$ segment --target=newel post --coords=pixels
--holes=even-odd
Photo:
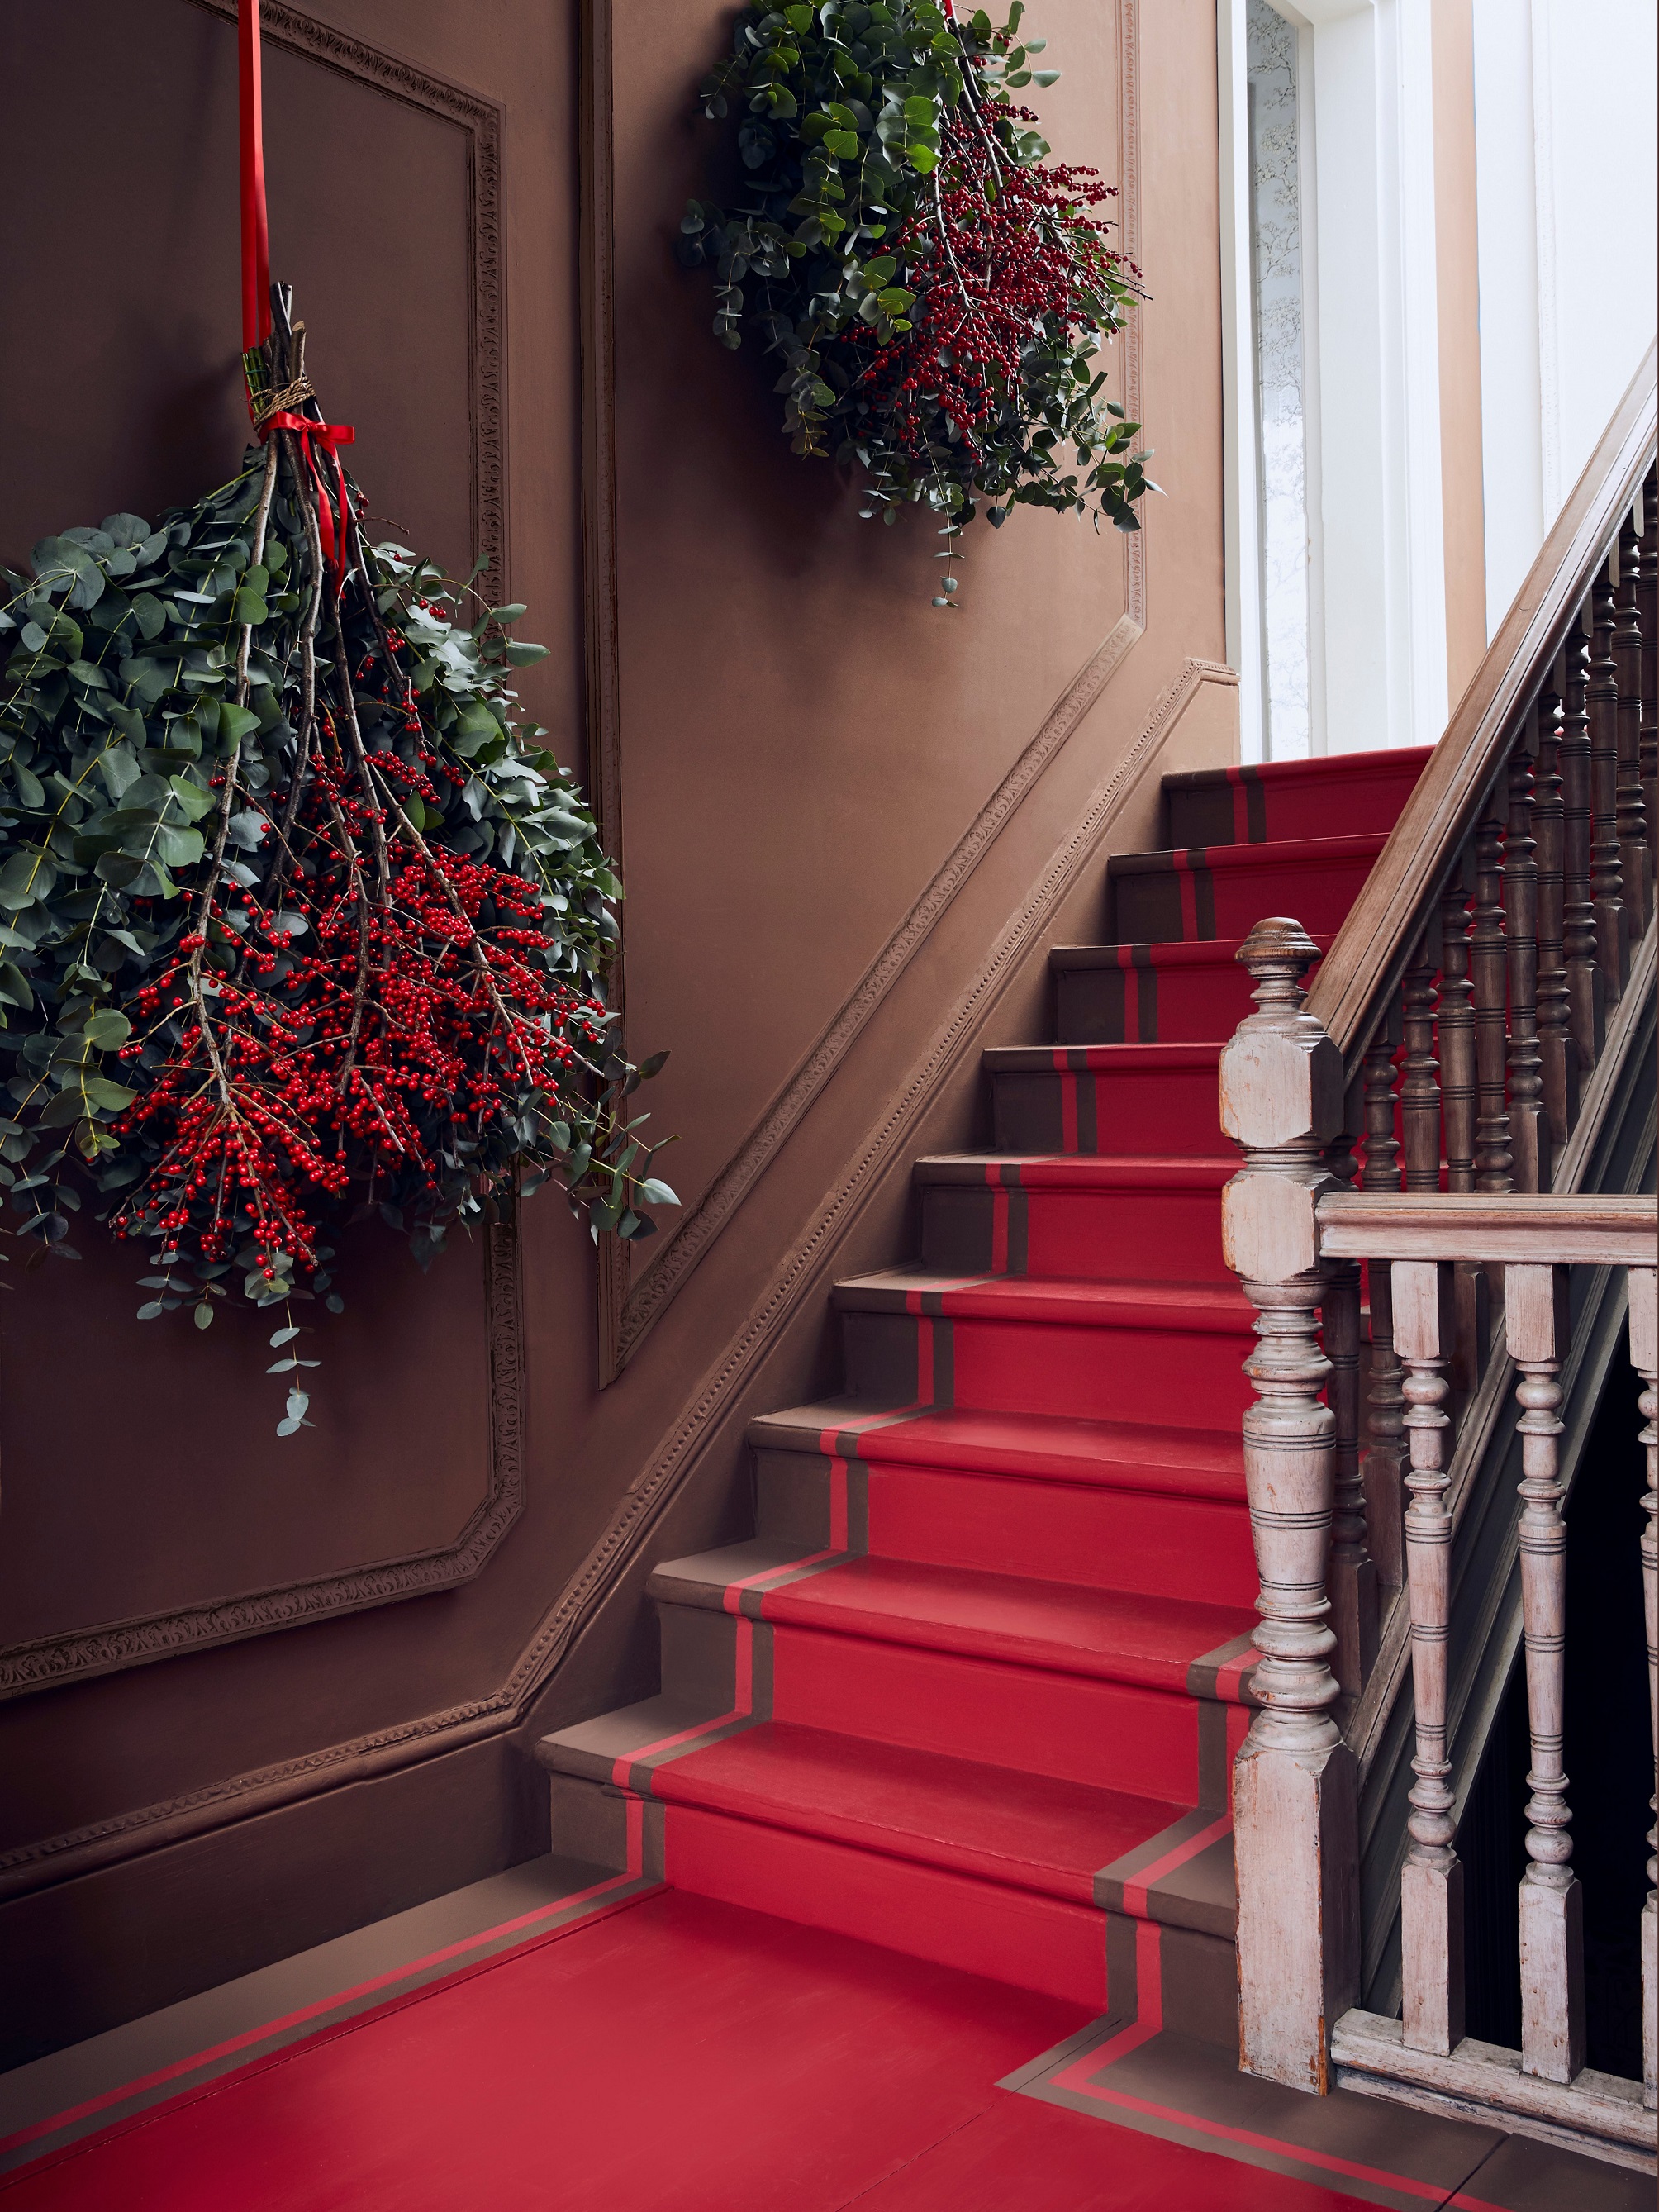
[[[1326,1588],[1335,1479],[1335,1421],[1321,1396],[1333,1371],[1320,1344],[1319,1314],[1327,1285],[1318,1255],[1316,1206],[1331,1183],[1323,1157],[1344,1112],[1343,1064],[1336,1045],[1304,1007],[1302,981],[1318,949],[1297,921],[1279,917],[1259,923],[1237,955],[1256,980],[1256,1006],[1221,1055],[1221,1125],[1246,1156],[1223,1195],[1225,1256],[1257,1309],[1258,1347],[1245,1364],[1257,1396],[1243,1419],[1243,1444],[1252,1530],[1261,1585],[1253,1689],[1261,1703],[1233,1772],[1243,2070],[1312,2092],[1327,2091],[1329,2028],[1357,1999],[1359,1930],[1355,1767],[1332,1714],[1340,1692],[1330,1664],[1337,1645]]]

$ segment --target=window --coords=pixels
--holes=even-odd
[[[1246,31],[1258,553],[1264,753],[1273,758],[1304,757],[1310,748],[1309,617],[1310,544],[1305,384],[1301,135],[1297,29],[1264,0],[1248,0]]]

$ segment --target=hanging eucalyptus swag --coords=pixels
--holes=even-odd
[[[702,82],[703,114],[730,126],[747,184],[731,209],[693,199],[681,223],[680,258],[714,270],[716,337],[733,349],[748,331],[779,358],[783,426],[796,453],[858,467],[862,517],[895,522],[900,504],[922,504],[939,516],[948,568],[961,530],[981,504],[995,526],[1018,504],[1090,513],[1126,532],[1139,527],[1135,505],[1150,489],[1137,425],[1104,392],[1097,356],[1140,293],[1139,270],[1109,243],[1104,207],[1115,194],[1094,169],[1055,162],[1020,92],[1054,82],[1058,72],[1032,67],[1045,42],[1020,36],[1022,0],[998,27],[982,9],[959,15],[952,0],[800,0],[800,5],[747,7],[735,24],[732,53]],[[956,578],[944,574],[933,605],[955,606]]]
[[[340,1309],[332,1240],[345,1223],[376,1215],[405,1235],[423,1266],[452,1231],[554,1176],[598,1234],[643,1237],[675,1194],[656,1176],[632,1095],[665,1056],[633,1067],[615,1050],[603,986],[620,892],[585,799],[520,708],[513,678],[545,651],[514,635],[521,605],[489,606],[423,557],[363,539],[361,501],[304,373],[304,330],[283,313],[269,343],[244,357],[258,437],[230,483],[154,523],[125,514],[42,541],[28,575],[7,573],[0,725],[0,1045],[10,1065],[0,1165],[20,1236],[70,1258],[72,1217],[83,1211],[151,1251],[142,1319],[187,1307],[203,1328],[233,1294],[282,1311],[274,1371],[288,1377],[283,1435],[307,1425],[296,1300]]]

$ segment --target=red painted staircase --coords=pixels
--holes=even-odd
[[[555,1849],[1119,2014],[1233,2043],[1236,2005],[1228,1769],[1248,1722],[1249,1636],[1255,1587],[1239,1438],[1251,1310],[1222,1261],[1218,1193],[1236,1164],[1218,1128],[1217,1065],[1222,1043],[1249,1006],[1235,946],[1262,915],[1290,912],[1325,942],[1341,923],[1428,755],[1425,750],[1171,777],[1163,786],[1171,849],[1109,862],[1107,910],[1120,942],[1053,951],[1059,1042],[988,1052],[995,1152],[919,1161],[921,1263],[838,1285],[847,1395],[753,1422],[758,1527],[753,1541],[658,1567],[663,1693],[545,1738],[538,1749],[552,1778]]]

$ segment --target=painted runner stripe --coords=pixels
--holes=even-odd
[[[847,1462],[834,1448],[834,1431],[824,1431],[820,1438],[821,1447],[830,1455],[830,1540],[828,1547],[731,1580],[722,1589],[721,1608],[729,1614],[740,1615],[743,1593],[841,1557],[847,1552],[848,1507]]]
[[[837,1545],[833,1539],[833,1503],[832,1499],[832,1542],[829,1548],[731,1581],[722,1588],[721,1607],[726,1613],[742,1618],[742,1595],[747,1590],[772,1583],[774,1578],[793,1575],[800,1571],[840,1557],[845,1549],[844,1544]]]
[[[1158,1042],[1158,979],[1152,945],[1142,945],[1132,948],[1133,957],[1130,972],[1133,980],[1135,1007],[1135,1033],[1132,1041],[1144,1045]]]
[[[1256,1704],[1244,1679],[1253,1670],[1258,1656],[1253,1644],[1253,1631],[1244,1631],[1193,1660],[1188,1668],[1187,1680],[1188,1694],[1203,1698],[1242,1705]]]
[[[1193,872],[1194,855],[1201,861],[1203,848],[1194,848],[1189,852],[1178,852],[1173,857],[1180,897],[1182,937],[1184,942],[1197,941],[1199,935],[1196,909],[1195,887]]]
[[[1247,1637],[1244,1649],[1218,1668],[1216,1673],[1213,1693],[1218,1699],[1241,1704],[1246,1702],[1247,1678],[1252,1674],[1258,1658],[1253,1642]]]
[[[1048,2078],[1048,2086],[1085,2096],[1094,2094],[1087,2081],[1079,2081],[1077,2075],[1097,2075],[1103,2066],[1113,2066],[1164,2031],[1164,1933],[1154,1920],[1143,1920],[1134,1931],[1134,2020],[1090,2051],[1085,2051],[1063,2071]]]
[[[830,1464],[830,1550],[844,1552],[848,1549],[848,1486],[847,1461],[838,1455],[832,1457]],[[812,1564],[823,1555],[813,1555]]]
[[[739,1613],[735,1622],[737,1637],[735,1700],[733,1710],[641,1746],[614,1761],[611,1779],[617,1787],[629,1788],[633,1767],[648,1757],[699,1738],[752,1715],[753,1621]]]
[[[856,1445],[862,1437],[881,1428],[895,1425],[927,1409],[920,1400],[898,1407],[885,1407],[841,1421],[819,1431],[817,1447],[825,1456],[858,1457]]]
[[[1097,2072],[1163,2032],[1160,1931],[1156,1923],[1141,1922],[1136,1929],[1136,2018],[1102,2044],[1084,2053],[1071,2067],[1052,2079],[1052,2087],[1076,2092],[1079,2087],[1071,2077],[1080,2070]],[[1082,2094],[1089,2094],[1087,2084],[1082,2084]]]
[[[1148,1893],[1157,1883],[1231,1832],[1231,1814],[1223,1814],[1191,1837],[1176,1844],[1123,1885],[1123,1911],[1139,1915],[1146,1914]]]
[[[1239,843],[1249,842],[1249,805],[1243,769],[1231,765],[1227,770],[1228,781],[1231,788],[1234,842]]]
[[[1444,2208],[1447,2200],[1443,2185],[1427,2183],[1252,2130],[1233,2127],[1094,2082],[1071,2079],[1090,2063],[1085,2059],[1068,2069],[1063,2085],[1070,2093],[1133,2111],[1224,2142],[1237,2143],[1283,2159],[1414,2197],[1437,2208]]]
[[[52,2116],[0,2140],[2,2154],[225,2058],[401,1983],[521,1931],[529,1931],[640,1879],[638,1825],[630,1818],[629,1838],[629,1868],[599,1883],[456,1942],[207,2048]]]
[[[1131,1043],[1148,1042],[1142,1031],[1139,982],[1140,971],[1131,958],[1123,963],[1124,986],[1123,1031],[1124,1042]]]
[[[1267,793],[1261,764],[1250,764],[1241,771],[1246,795],[1249,842],[1259,844],[1268,842],[1267,811]]]

